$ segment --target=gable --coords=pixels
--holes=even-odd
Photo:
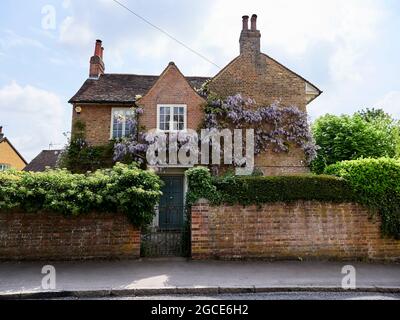
[[[25,160],[9,141],[7,138],[3,138],[0,142],[0,163],[9,165],[13,168],[18,169],[16,170],[21,170],[25,167],[27,163]]]
[[[179,70],[174,63],[170,63],[152,87],[145,96],[136,103],[144,108],[144,112],[140,119],[140,124],[144,126],[148,129],[153,129],[157,127],[157,106],[161,104],[168,105],[187,105],[187,127],[190,129],[196,129],[202,120],[202,106],[206,101],[196,92],[192,86]]]
[[[307,104],[322,92],[309,82],[297,74],[270,57],[262,53],[256,56],[241,55],[236,58],[211,80],[210,89],[223,97],[240,93],[244,96],[254,98],[259,105],[268,105],[277,101],[280,101],[282,105],[294,105],[305,111]]]

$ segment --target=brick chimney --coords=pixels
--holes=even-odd
[[[4,127],[0,126],[0,140],[4,138],[3,128]]]
[[[257,30],[257,15],[253,14],[251,18],[251,25],[250,30],[248,24],[249,20],[249,16],[243,16],[242,18],[243,22],[243,26],[239,41],[240,43],[240,54],[256,56],[260,53],[260,44],[261,34],[259,30]]]
[[[90,62],[90,68],[89,77],[98,79],[100,75],[104,74],[105,68],[105,66],[103,60],[103,55],[104,49],[102,46],[102,41],[100,40],[96,40],[94,56],[91,57]]]

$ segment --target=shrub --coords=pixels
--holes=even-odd
[[[357,197],[357,201],[371,208],[373,213],[380,213],[382,220],[382,231],[384,235],[392,236],[400,240],[400,160],[385,158],[379,159],[366,159],[341,162],[330,166],[325,169],[325,173],[332,174],[347,180],[355,192]]]
[[[312,170],[316,173],[322,173],[325,167],[340,161],[351,160],[355,160],[361,158],[367,158],[394,157],[398,151],[399,145],[399,123],[381,110],[367,109],[350,116],[344,115],[340,116],[328,115],[321,117],[313,124],[312,129],[313,135],[319,148],[317,157],[311,164]]]
[[[119,212],[124,213],[128,216],[132,223],[139,227],[150,223],[154,215],[154,206],[158,203],[161,193],[160,189],[162,183],[157,175],[149,171],[142,170],[133,165],[118,164],[112,169],[99,170],[93,173],[81,174],[72,174],[65,170],[52,170],[41,173],[11,171],[0,174],[0,210],[19,209],[28,212],[50,211],[70,215],[78,215],[93,211],[100,212]]]
[[[291,202],[299,200],[312,200],[342,202],[354,200],[354,196],[348,183],[343,179],[330,176],[305,175],[291,176],[266,177],[256,176],[240,176],[228,175],[224,177],[220,177],[212,178],[207,168],[195,168],[188,171],[187,175],[189,183],[189,194],[188,198],[192,204],[199,198],[206,198],[213,204],[219,204],[224,203],[231,204],[250,205],[254,204],[258,205],[266,203],[277,202]]]

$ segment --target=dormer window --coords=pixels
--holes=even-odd
[[[171,132],[176,131],[182,131],[187,129],[187,105],[157,105],[157,129],[163,131]]]

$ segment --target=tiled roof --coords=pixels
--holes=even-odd
[[[47,167],[51,168],[55,168],[56,166],[57,161],[61,152],[61,150],[43,150],[40,154],[29,163],[24,169],[24,171],[42,172],[46,170]]]
[[[159,76],[124,74],[104,74],[99,77],[99,79],[87,79],[83,85],[75,95],[70,99],[69,103],[134,103],[136,95],[145,95],[149,89],[153,86],[159,77]],[[186,78],[193,88],[200,88],[203,83],[210,78],[202,77],[186,77]]]

